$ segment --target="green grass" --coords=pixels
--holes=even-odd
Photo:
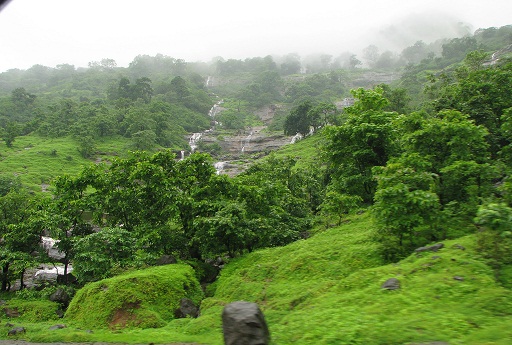
[[[174,319],[174,312],[179,306],[181,299],[186,297],[197,303],[201,301],[203,294],[198,282],[194,275],[194,270],[190,266],[176,264],[156,267],[124,274],[108,279],[88,284],[78,292],[67,309],[65,318],[82,327],[93,329],[118,329],[135,327],[140,328],[157,328],[162,327],[168,322]]]
[[[215,345],[222,345],[221,311],[226,304],[239,300],[256,302],[264,312],[272,337],[272,344],[364,344],[368,345],[415,344],[442,341],[454,345],[512,344],[512,295],[509,290],[496,282],[493,272],[477,254],[474,235],[444,242],[445,247],[438,251],[412,255],[398,263],[384,265],[379,254],[380,246],[374,240],[376,231],[369,213],[357,216],[350,216],[342,226],[326,229],[318,229],[313,237],[282,247],[260,250],[231,261],[223,270],[217,282],[209,287],[209,297],[201,302],[201,316],[196,319],[175,319],[165,316],[165,309],[149,308],[150,312],[160,315],[159,328],[140,328],[112,329],[83,321],[87,316],[93,319],[107,319],[101,308],[111,309],[119,301],[128,301],[139,293],[156,294],[165,299],[168,293],[154,280],[150,283],[128,284],[131,280],[150,275],[151,270],[135,272],[89,285],[78,293],[64,319],[57,322],[69,325],[66,330],[48,331],[55,321],[38,323],[21,318],[14,323],[27,327],[28,332],[23,338],[34,341],[90,341],[144,343],[192,342]],[[381,290],[382,283],[392,277],[400,279],[401,288],[395,291]],[[100,298],[106,285],[112,293],[106,300]],[[87,303],[82,296],[91,294],[92,301]],[[164,271],[170,265],[155,269],[165,276]],[[93,328],[94,333],[86,333],[85,326]],[[175,307],[166,301],[169,313]],[[83,317],[72,311],[79,307]]]
[[[318,164],[322,164],[321,153],[323,143],[325,139],[320,132],[312,136],[309,136],[293,144],[289,144],[282,147],[274,152],[275,156],[279,158],[288,156],[297,158],[296,168],[305,168],[309,166]]]
[[[91,159],[84,159],[79,153],[76,141],[72,137],[52,138],[46,138],[33,134],[25,136],[17,137],[11,148],[6,147],[4,143],[0,144],[0,170],[2,174],[19,177],[24,186],[35,192],[41,192],[44,185],[48,185],[57,176],[64,174],[74,174],[79,172],[83,166],[93,163],[95,159],[111,159],[113,156],[125,154],[128,150],[128,141],[124,138],[112,138],[97,142],[96,144],[99,154]]]

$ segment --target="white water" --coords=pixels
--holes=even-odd
[[[241,152],[243,153],[245,150],[246,146],[248,146],[254,133],[251,131],[249,135],[244,139],[241,140]]]
[[[290,143],[293,144],[299,140],[301,140],[303,138],[302,134],[298,133],[297,134],[293,136]]]
[[[189,140],[189,145],[191,149],[192,154],[193,153],[197,147],[197,144],[198,142],[201,138],[203,133],[193,133]]]
[[[220,161],[215,163],[214,162],[214,166],[216,170],[217,175],[221,174],[225,167],[226,163],[227,162]]]

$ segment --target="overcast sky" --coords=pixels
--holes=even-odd
[[[53,67],[64,62],[82,68],[90,62],[108,58],[114,59],[119,66],[126,66],[139,54],[154,55],[158,53],[188,61],[209,61],[214,57],[243,59],[249,57],[272,55],[324,53],[336,56],[346,51],[356,52],[372,43],[380,47],[388,43],[382,36],[382,32],[389,32],[390,25],[395,25],[402,39],[411,39],[406,46],[414,43],[416,32],[423,34],[426,41],[438,34],[436,29],[449,29],[448,23],[464,22],[473,29],[512,24],[512,0],[361,0],[353,1],[331,0],[300,1],[294,0],[174,0],[11,0],[0,13],[0,72],[13,68],[25,69],[37,64]],[[415,25],[427,27],[427,31],[416,30]]]

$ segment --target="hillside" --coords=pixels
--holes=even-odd
[[[0,318],[6,326],[0,338],[49,342],[76,341],[143,343],[190,342],[215,345],[222,343],[221,313],[225,305],[239,299],[258,303],[267,319],[274,344],[502,345],[511,343],[512,297],[512,62],[509,51],[511,26],[498,35],[490,28],[470,37],[447,39],[434,46],[418,43],[386,67],[376,64],[371,69],[327,64],[317,69],[295,63],[292,70],[276,63],[272,57],[219,61],[198,74],[193,65],[162,56],[139,58],[148,76],[142,76],[134,66],[70,70],[64,75],[50,68],[35,81],[29,71],[0,73],[4,82],[0,96],[0,273]],[[39,277],[37,269],[54,266],[54,275]],[[196,311],[183,312],[183,305]]]
[[[92,334],[79,330],[71,313],[60,321],[68,325],[66,330],[49,331],[21,319],[15,324],[24,325],[28,330],[24,338],[33,341],[97,341],[101,339],[116,342],[139,343],[150,341],[156,343],[191,341],[203,344],[222,344],[220,314],[224,305],[233,301],[244,300],[258,303],[263,311],[270,329],[273,344],[408,344],[509,344],[512,340],[511,291],[495,281],[493,272],[485,263],[475,249],[475,235],[444,242],[444,247],[436,252],[421,252],[391,265],[383,265],[379,253],[380,245],[374,241],[375,228],[367,213],[359,216],[350,216],[341,226],[323,230],[307,240],[299,241],[284,247],[261,250],[232,261],[224,268],[219,279],[209,290],[210,296],[201,302],[201,316],[196,319],[180,319],[172,321],[162,328],[125,330],[120,333],[97,329]],[[400,280],[400,288],[394,291],[383,289],[382,284],[391,277]],[[95,308],[103,308],[96,306],[88,311],[89,322],[98,323]],[[111,300],[123,299],[124,289],[118,289],[119,296],[112,295]],[[106,281],[95,285],[110,284]],[[79,324],[84,323],[82,314]],[[139,287],[143,292],[145,284]]]

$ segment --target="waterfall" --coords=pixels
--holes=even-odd
[[[221,161],[219,162],[214,163],[214,166],[216,170],[217,175],[218,175],[224,170],[226,163],[226,162]]]
[[[193,153],[197,147],[197,144],[201,137],[202,137],[202,133],[193,133],[189,140],[189,145],[191,149],[192,154]]]
[[[290,143],[292,144],[303,138],[302,134],[298,133],[297,134],[293,136]]]
[[[253,131],[251,131],[249,135],[244,139],[241,140],[241,152],[244,153],[246,147],[250,142],[251,139],[253,135]]]

